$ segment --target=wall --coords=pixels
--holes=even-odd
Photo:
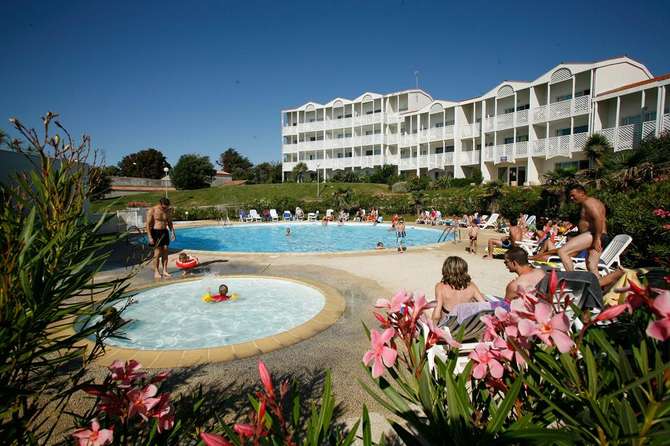
[[[16,152],[3,149],[0,149],[0,183],[7,185],[13,183],[17,173],[20,172],[33,170],[33,166],[29,160],[25,155]],[[37,158],[35,158],[35,162],[39,162]]]
[[[646,73],[641,69],[629,63],[618,63],[595,69],[595,86],[594,90],[596,95],[604,92],[613,89],[629,84],[649,79]]]

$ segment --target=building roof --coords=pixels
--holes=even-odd
[[[225,171],[221,170],[220,171],[216,171],[215,175],[218,176],[230,176],[231,174]]]
[[[644,85],[668,79],[670,79],[670,73],[668,73],[663,75],[655,77],[650,79],[629,84],[610,90],[600,93],[598,97],[630,89]]]

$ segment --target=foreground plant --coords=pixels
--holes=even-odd
[[[15,140],[4,144],[24,155],[33,170],[18,175],[13,185],[0,185],[0,254],[3,260],[3,270],[0,285],[0,434],[4,444],[32,444],[49,442],[67,403],[79,384],[83,382],[88,364],[103,352],[102,340],[117,330],[120,322],[99,319],[77,332],[71,330],[73,321],[80,317],[86,318],[100,315],[101,307],[121,299],[125,286],[123,280],[94,282],[93,278],[109,257],[111,248],[122,236],[99,237],[96,233],[107,217],[91,222],[86,215],[86,204],[89,193],[90,165],[95,163],[95,153],[91,148],[90,137],[84,136],[81,142],[75,142],[57,120],[57,115],[49,113],[43,118],[44,131],[42,136],[15,119],[10,121],[26,141]],[[86,337],[97,340],[94,348],[86,350],[82,342]],[[56,125],[65,135],[51,134],[50,128]]]
[[[486,330],[481,342],[458,348],[447,333],[435,337],[433,325],[421,313],[427,307],[422,298],[400,293],[390,301],[380,301],[377,306],[386,309],[386,314],[374,314],[385,331],[381,339],[373,329],[372,348],[363,362],[374,366],[371,375],[378,389],[362,384],[370,394],[405,423],[392,422],[393,429],[408,443],[439,443],[448,437],[456,444],[472,444],[532,442],[542,444],[664,444],[670,431],[670,354],[668,346],[670,310],[670,291],[632,287],[626,303],[606,310],[594,317],[577,309],[552,274],[548,296],[526,292],[510,303],[509,311],[499,306],[492,315],[482,317]],[[384,348],[397,351],[398,361],[384,361],[392,356]],[[580,330],[571,330],[576,320],[584,327]],[[462,351],[467,348],[469,355],[464,357]]]

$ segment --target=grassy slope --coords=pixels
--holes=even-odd
[[[302,200],[316,199],[316,191],[317,185],[313,183],[284,183],[280,184],[246,185],[215,187],[205,189],[169,192],[169,196],[172,205],[179,207],[191,207],[224,204],[235,204],[260,199],[266,199],[271,200],[282,197],[291,197]],[[128,202],[139,202],[156,203],[163,195],[159,193],[144,193],[111,199],[100,200],[92,203],[91,208],[95,212],[106,206],[111,204],[111,211],[125,208]],[[330,194],[340,187],[351,188],[354,192],[372,194],[390,192],[389,187],[383,184],[333,183],[321,184],[320,190],[321,194]]]

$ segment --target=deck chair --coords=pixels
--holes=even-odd
[[[565,292],[573,296],[575,305],[581,309],[590,308],[600,309],[603,305],[603,295],[597,277],[593,273],[586,271],[575,271],[571,272],[561,271],[556,271],[559,282],[564,281],[566,285]],[[545,294],[547,293],[549,284],[551,267],[544,266],[543,268],[547,273],[541,282],[537,286],[538,291]]]
[[[530,227],[535,225],[536,221],[536,216],[534,215],[532,215],[526,219],[526,227]]]
[[[307,221],[314,222],[312,221],[316,221],[316,214],[311,212],[307,214],[309,215],[308,216]]]
[[[249,221],[247,220],[248,216],[248,215],[245,210],[239,210],[239,221],[242,222]]]
[[[481,229],[485,229],[489,227],[494,228],[496,223],[499,216],[499,214],[495,213],[493,213],[488,219],[486,222],[482,223],[481,222],[479,226]]]
[[[278,222],[279,221],[279,217],[277,213],[276,209],[270,209],[270,213],[271,221],[276,222],[276,221]]]
[[[614,237],[604,249],[600,257],[600,262],[598,266],[599,271],[606,274],[612,271],[621,264],[620,256],[632,241],[632,237],[625,234],[619,234]],[[573,257],[572,259],[575,270],[587,271],[586,259]],[[556,256],[552,256],[546,261],[548,262],[561,263],[560,257]],[[562,263],[561,265],[561,269],[563,269]]]
[[[249,217],[248,221],[262,221],[262,219],[255,209],[251,209],[249,213]]]
[[[286,209],[283,213],[283,220],[285,221],[289,221],[293,220],[293,217],[291,211],[287,210]]]
[[[326,212],[326,218],[331,221],[335,220],[334,219],[334,210],[332,209],[327,209]]]

